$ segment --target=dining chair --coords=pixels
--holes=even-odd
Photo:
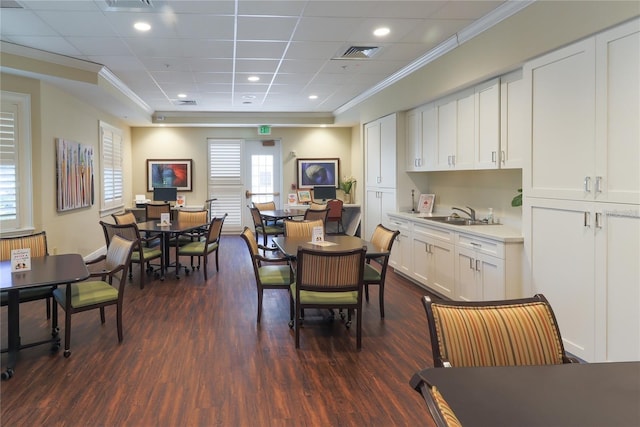
[[[300,348],[300,320],[302,316],[302,311],[308,308],[333,309],[347,309],[347,317],[346,327],[350,328],[352,311],[356,310],[356,349],[361,350],[362,332],[362,298],[363,276],[366,251],[366,247],[343,251],[326,251],[299,247],[297,254],[297,269],[294,282],[290,287],[290,311],[295,317],[291,316],[290,327],[295,327],[295,347]]]
[[[277,251],[277,248],[268,248],[262,245],[257,244],[254,233],[246,226],[240,235],[247,245],[251,259],[254,272],[258,299],[257,304],[257,324],[261,321],[263,295],[264,289],[277,289],[289,291],[289,287],[294,281],[293,271],[288,262],[288,258],[284,257],[267,257],[260,255],[260,250],[267,251]],[[293,312],[289,315],[293,318]]]
[[[169,203],[160,203],[162,204],[157,203],[155,204],[147,203],[145,206],[145,215],[146,221],[157,220],[161,219],[161,213],[171,213],[171,208]]]
[[[70,284],[55,289],[52,294],[59,305],[65,310],[65,338],[64,357],[70,357],[71,323],[71,317],[75,313],[96,309],[100,310],[101,323],[105,324],[105,307],[116,304],[116,312],[118,341],[123,342],[122,309],[127,271],[129,269],[132,252],[138,243],[115,234],[110,241],[106,254],[86,263],[88,265],[104,261],[104,269],[90,274],[90,276],[99,280],[88,281]]]
[[[304,216],[304,220],[315,220],[319,219],[320,220],[326,225],[329,209],[323,209],[319,210],[313,209],[307,209],[305,212]]]
[[[342,219],[344,209],[343,208],[343,201],[338,199],[328,200],[327,205],[329,212],[327,218],[327,222],[330,223],[335,222],[338,235],[339,234],[344,234],[345,231]]]
[[[437,388],[424,380],[420,380],[416,387],[416,391],[420,393],[425,401],[428,409],[435,423],[436,427],[462,427],[461,423],[448,403]]]
[[[313,229],[316,227],[324,227],[324,222],[320,219],[313,220],[303,220],[299,221],[293,220],[284,220],[284,235],[292,237],[307,237],[311,238],[313,234]]]
[[[322,210],[327,209],[327,204],[323,203],[311,202],[308,209],[315,210]]]
[[[264,222],[262,217],[258,208],[253,207],[249,207],[253,222],[256,236],[256,243],[259,235],[263,235],[263,246],[267,247],[267,241],[269,235],[273,237],[284,234],[284,230],[282,226],[274,225],[268,225]]]
[[[548,301],[541,293],[529,298],[493,301],[463,301],[433,300],[427,296],[423,296],[422,300],[426,313],[435,367],[458,367],[544,365],[568,363],[576,363],[577,359],[568,357],[565,352],[556,318]]]
[[[257,208],[260,211],[271,210],[275,210],[277,209],[276,205],[274,201],[271,201],[267,202],[252,202],[253,207]],[[282,226],[282,221],[274,220],[265,220],[265,224],[268,225]]]
[[[131,212],[123,212],[125,213],[116,214],[112,214],[112,216],[116,224],[128,224],[137,223],[137,221],[135,215]]]
[[[170,239],[170,245],[181,245],[204,239],[210,222],[208,211],[203,209],[197,210],[187,210],[179,209],[177,212],[176,218],[179,223],[190,223],[199,225],[204,224],[203,226],[188,232],[180,233],[174,238]],[[193,257],[192,259],[192,266],[193,264]]]
[[[147,243],[156,241],[157,237],[152,236],[143,239],[136,223],[128,224],[112,224],[100,221],[100,224],[103,230],[107,247],[109,247],[111,241],[116,234],[127,239],[135,242],[133,254],[130,259],[130,264],[140,264],[140,289],[144,289],[145,279],[145,265],[146,271],[149,275],[154,271],[154,267],[159,267],[160,272],[164,272],[165,268],[164,262],[164,258],[161,245],[148,246]],[[152,265],[151,260],[160,259],[160,266]],[[132,267],[128,268],[129,279],[132,279]]]
[[[0,239],[0,260],[6,261],[11,259],[11,251],[15,249],[24,249],[29,248],[32,257],[39,257],[48,255],[47,239],[45,230],[41,232],[24,236],[10,237]],[[46,318],[51,319],[51,302],[53,286],[44,286],[25,289],[19,291],[19,303],[44,299],[46,307]],[[8,294],[5,290],[0,293],[0,305],[4,306],[8,305]],[[57,308],[54,304],[53,308],[54,312],[54,322],[53,329],[57,328]]]
[[[204,209],[208,211],[207,223],[209,223],[214,216],[215,216],[213,212],[213,202],[214,202],[218,199],[216,198],[212,198],[205,200],[204,207]]]
[[[198,264],[197,269],[200,270],[201,260],[204,259],[204,276],[205,282],[208,278],[208,256],[215,251],[216,271],[219,271],[219,249],[221,233],[224,221],[228,214],[225,213],[222,217],[214,217],[209,224],[204,239],[190,242],[183,245],[178,245],[176,251],[176,262],[178,265],[176,268],[176,277],[179,278],[178,274],[180,269],[179,260],[180,256],[190,256],[192,260],[192,271],[196,270],[193,264],[193,257],[198,257]],[[185,275],[190,273],[185,265]]]
[[[391,230],[379,223],[372,235],[371,241],[375,246],[386,250],[386,254],[376,257],[369,257],[365,266],[364,277],[364,292],[366,301],[369,302],[369,285],[378,285],[379,289],[379,305],[381,318],[385,317],[384,304],[384,300],[385,280],[390,254],[393,244],[400,232]],[[372,259],[380,266],[375,269],[371,264]]]

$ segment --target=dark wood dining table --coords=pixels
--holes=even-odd
[[[320,245],[312,242],[310,237],[290,237],[284,236],[274,237],[273,242],[279,250],[289,258],[294,259],[297,255],[297,251],[299,246],[307,248],[311,248],[322,251],[340,251],[356,249],[365,246],[367,247],[366,258],[375,258],[388,254],[388,249],[377,246],[370,242],[354,236],[344,235],[325,235],[325,242],[330,242],[330,245]]]
[[[164,261],[164,269],[161,273],[161,279],[164,279],[165,272],[172,266],[176,268],[176,275],[178,275],[179,265],[177,261],[172,264],[170,261],[170,241],[172,236],[181,233],[187,232],[208,226],[208,223],[198,224],[198,223],[174,220],[171,220],[169,224],[163,224],[158,220],[152,220],[137,224],[140,231],[143,231],[152,234],[156,234],[160,236]]]
[[[261,217],[265,220],[274,221],[280,221],[286,219],[290,219],[295,218],[304,217],[306,210],[302,209],[278,209],[276,210],[261,210],[260,213]]]
[[[640,426],[640,362],[612,362],[608,363],[571,364],[536,366],[454,368],[431,368],[420,371],[412,377],[410,384],[415,390],[423,380],[437,387],[461,423],[464,427],[483,426],[536,426],[587,427]]]
[[[58,335],[57,318],[57,307],[53,310],[52,321],[52,338],[46,340],[25,344],[21,343],[20,330],[20,315],[19,290],[24,289],[43,286],[54,286],[78,282],[89,278],[89,272],[83,259],[80,254],[62,254],[40,257],[32,257],[31,262],[31,270],[15,272],[11,272],[11,261],[0,261],[0,290],[8,292],[8,320],[7,324],[8,330],[8,361],[6,369],[1,373],[2,379],[8,379],[13,376],[18,356],[18,352],[22,349],[44,344],[51,343],[52,349],[57,350],[60,344],[60,339]]]

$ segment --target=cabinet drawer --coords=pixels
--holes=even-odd
[[[472,249],[478,252],[504,259],[505,255],[504,243],[499,242],[488,239],[484,239],[473,235],[462,233],[457,233],[457,240],[456,244],[460,247]]]
[[[408,220],[399,219],[390,215],[389,216],[389,224],[390,228],[394,230],[398,230],[406,232],[410,232],[411,225]]]
[[[413,230],[414,236],[419,236],[425,238],[431,237],[432,238],[436,238],[448,242],[454,243],[454,237],[455,233],[449,230],[443,228],[435,227],[431,227],[426,225],[415,223]]]

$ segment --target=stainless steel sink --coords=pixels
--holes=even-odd
[[[462,226],[477,225],[494,225],[487,222],[488,221],[476,220],[472,220],[467,218],[463,218],[454,216],[436,216],[434,217],[423,217],[424,220],[439,222],[447,224]]]

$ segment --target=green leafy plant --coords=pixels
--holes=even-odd
[[[512,207],[518,207],[522,206],[522,188],[521,188],[517,190],[519,194],[518,194],[512,199],[511,204]]]
[[[343,177],[343,179],[341,183],[340,184],[340,189],[346,194],[350,194],[353,185],[356,181],[355,177],[350,176],[348,177]]]

